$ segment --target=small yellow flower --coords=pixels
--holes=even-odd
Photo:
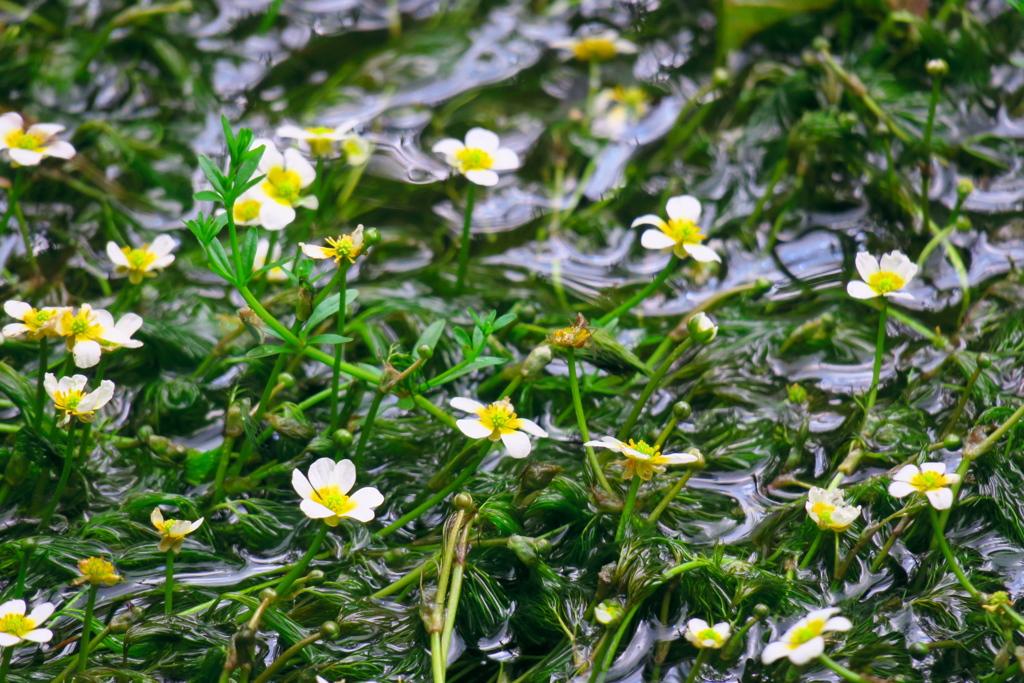
[[[767,664],[786,656],[794,665],[804,665],[824,654],[825,642],[823,634],[830,632],[845,632],[853,627],[849,619],[835,615],[840,611],[837,607],[813,611],[795,624],[777,641],[770,643],[762,653],[762,662]]]
[[[71,377],[63,377],[58,381],[53,373],[46,373],[44,380],[44,388],[54,403],[55,409],[63,414],[57,425],[62,427],[67,425],[72,417],[76,417],[80,422],[89,423],[95,419],[95,411],[103,407],[112,398],[114,390],[114,383],[108,380],[101,381],[99,388],[89,394],[84,391],[88,379],[83,375],[75,375]]]
[[[258,221],[260,225],[269,230],[280,230],[295,220],[296,216],[295,208],[300,206],[310,209],[318,209],[318,198],[314,195],[304,195],[303,191],[311,185],[316,177],[315,169],[298,149],[291,148],[281,154],[272,141],[265,139],[257,139],[252,144],[253,149],[260,147],[264,148],[258,167],[258,173],[263,174],[264,178],[255,188],[261,193],[261,197],[246,197],[245,201],[255,201],[259,203]],[[247,204],[248,210],[252,210],[252,205]]]
[[[276,130],[277,137],[295,139],[299,141],[300,148],[307,152],[314,157],[323,157],[330,156],[336,143],[343,143],[352,135],[351,130],[357,125],[358,121],[348,121],[339,126],[334,128],[323,126],[318,126],[303,128],[293,125],[284,125]]]
[[[960,476],[955,473],[946,473],[946,464],[941,462],[923,463],[920,468],[914,465],[908,465],[900,469],[893,478],[893,482],[889,486],[889,493],[895,497],[902,498],[915,492],[924,494],[934,508],[940,510],[945,510],[951,508],[953,501],[953,494],[950,486],[960,481]]]
[[[157,507],[151,512],[151,522],[156,529],[163,537],[157,549],[163,552],[172,551],[176,554],[180,552],[186,536],[199,528],[205,521],[202,517],[193,522],[172,519],[164,520],[161,510]]]
[[[582,314],[578,313],[575,321],[571,326],[554,331],[547,336],[548,343],[565,348],[574,348],[579,349],[588,347],[591,343],[592,332],[587,320]]]
[[[68,309],[60,307],[45,307],[41,309],[37,309],[24,302],[12,300],[4,303],[4,310],[8,315],[21,321],[20,323],[12,323],[3,327],[2,334],[3,338],[13,338],[24,335],[31,340],[37,340],[43,337],[56,337],[61,335],[56,328],[59,317]]]
[[[699,462],[703,458],[697,449],[689,449],[684,453],[677,453],[661,454],[658,447],[649,445],[643,440],[635,442],[631,439],[627,444],[613,437],[605,436],[599,440],[587,442],[583,445],[595,448],[606,448],[626,456],[626,460],[617,463],[625,468],[622,476],[622,480],[630,480],[635,474],[645,481],[649,481],[655,473],[661,474],[666,471],[666,466]]]
[[[109,586],[123,581],[123,578],[117,574],[114,565],[108,561],[98,557],[92,557],[80,560],[79,559],[78,566],[81,576],[77,578],[73,581],[73,585],[80,585],[87,582],[94,585],[105,584]]]
[[[135,249],[128,247],[119,248],[115,242],[108,242],[106,249],[108,257],[115,266],[115,272],[119,274],[127,274],[132,284],[139,284],[147,277],[153,277],[157,274],[153,271],[165,268],[175,261],[175,257],[171,252],[176,248],[177,244],[173,238],[167,235],[159,235],[151,245],[144,245],[140,248]]]
[[[450,404],[455,408],[464,412],[476,414],[476,419],[469,418],[457,420],[457,427],[463,434],[473,439],[487,438],[493,441],[501,440],[512,458],[523,458],[528,456],[532,449],[532,444],[527,434],[547,438],[547,432],[534,422],[517,416],[511,402],[506,398],[486,406],[472,399],[458,397],[451,399]]]
[[[601,624],[607,626],[614,624],[620,621],[625,611],[622,604],[617,600],[611,599],[600,602],[594,609],[594,616],[596,621]]]
[[[307,477],[298,468],[294,469],[292,475],[292,486],[302,499],[300,507],[304,514],[311,519],[323,519],[328,526],[338,526],[342,517],[355,519],[364,523],[372,521],[375,516],[375,509],[385,502],[382,495],[375,487],[363,487],[350,494],[356,479],[356,470],[352,461],[346,459],[336,462],[330,458],[320,458],[311,465]]]
[[[620,37],[618,32],[609,29],[604,31],[580,33],[570,38],[553,42],[551,46],[582,61],[607,61],[620,54],[633,54],[638,50],[635,44]]]
[[[299,243],[303,253],[313,259],[334,259],[339,265],[343,259],[353,264],[364,248],[364,225],[360,225],[350,234],[341,235],[337,238],[326,237],[327,247]]]
[[[69,307],[63,310],[57,320],[56,325],[57,332],[66,338],[67,348],[72,351],[75,363],[80,368],[92,367],[98,364],[103,351],[111,351],[122,347],[135,348],[142,346],[142,342],[132,339],[132,334],[140,328],[143,322],[141,317],[132,313],[126,314],[115,324],[113,317],[108,311],[101,309],[94,310],[89,304],[83,304],[76,314]]]

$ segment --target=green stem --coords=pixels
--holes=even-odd
[[[870,683],[867,679],[841,665],[833,660],[825,654],[821,654],[818,659],[827,667],[851,683]]]
[[[446,671],[446,664],[442,657],[442,653],[441,632],[439,630],[431,632],[430,637],[433,683],[444,683]]]
[[[458,291],[462,291],[464,285],[468,264],[469,250],[471,233],[472,217],[476,195],[476,185],[471,182],[467,190],[464,222],[460,247],[457,280],[456,286]]]
[[[674,253],[670,260],[656,278],[639,292],[628,300],[614,309],[609,313],[603,316],[596,322],[596,326],[601,327],[605,326],[614,319],[619,317],[625,312],[629,311],[635,306],[639,304],[658,288],[671,274],[680,260]]]
[[[924,231],[929,225],[930,198],[931,156],[931,143],[937,104],[941,86],[941,78],[936,76],[933,80],[933,86],[929,106],[929,111],[923,138],[923,148],[925,156],[925,163],[922,169],[922,178],[921,203]]]
[[[692,338],[686,337],[661,364],[652,376],[642,392],[640,397],[635,403],[631,412],[617,436],[620,441],[627,439],[631,431],[635,425],[644,407],[651,396],[657,389],[662,379],[673,364],[689,347],[692,343]]]
[[[596,96],[600,88],[601,80],[601,75],[600,64],[598,60],[593,59],[588,62],[588,87],[585,108],[585,116],[583,124],[585,134],[589,134],[589,127],[595,115],[594,111]]]
[[[364,453],[372,431],[376,416],[385,393],[379,387],[374,395],[367,413],[364,420],[357,449],[354,458],[354,463],[357,469],[362,467]]]
[[[172,614],[173,608],[174,572],[174,567],[175,553],[173,549],[167,551],[166,556],[165,579],[165,607],[164,614],[168,615]]]
[[[343,216],[347,204],[359,182],[367,165],[368,164],[364,163],[356,166],[352,166],[349,170],[341,193],[337,202],[339,210]]]
[[[215,477],[214,492],[214,500],[219,501],[225,496],[224,484],[236,437],[232,436],[226,436],[220,448],[218,466]]]
[[[876,342],[875,356],[873,369],[872,382],[867,401],[865,412],[868,413],[873,409],[876,400],[885,344],[886,327],[888,310],[888,300],[883,297],[878,326]]]
[[[276,588],[278,595],[283,597],[299,577],[303,575],[311,561],[316,554],[325,539],[330,528],[326,523],[321,523],[320,527],[309,548],[300,560],[284,578],[279,583]]]
[[[14,212],[24,244],[28,261],[34,273],[40,274],[39,266],[32,247],[32,243],[27,224],[20,203],[20,198],[23,191],[23,174],[20,168],[16,173],[14,183],[14,187],[8,196]]]
[[[941,444],[946,437],[951,433],[965,408],[967,403],[980,376],[982,369],[979,363],[968,379],[964,388],[952,414],[946,426],[937,438],[937,442]]]
[[[481,443],[481,440],[468,440],[462,450],[451,458],[447,464],[432,477],[428,484],[429,490],[434,491],[438,490],[444,487],[447,482],[449,476],[454,469],[461,466],[466,456],[473,447]]]
[[[0,659],[0,682],[6,682],[7,676],[13,654],[13,647],[6,647],[2,649],[2,659]]]
[[[379,599],[400,591],[407,586],[417,581],[431,563],[436,563],[437,555],[425,561],[396,581],[374,593],[370,597],[374,599]]]
[[[698,673],[708,657],[711,650],[708,648],[701,648],[686,679],[686,683],[693,683],[696,681]]]
[[[48,506],[42,516],[40,524],[40,528],[45,528],[48,524],[59,503],[70,476],[74,459],[75,432],[77,425],[77,418],[73,418],[67,433],[66,440],[64,459],[61,476]]]
[[[637,601],[625,615],[620,623],[618,628],[604,653],[603,662],[599,667],[595,667],[594,675],[592,675],[591,680],[600,683],[604,681],[608,670],[614,660],[615,654],[622,639],[633,617],[638,610],[641,603]]]
[[[44,385],[45,376],[48,368],[48,339],[44,336],[39,341],[39,366],[37,372],[37,380],[34,423],[35,429],[38,433],[42,429],[43,416],[45,408],[45,400],[47,396]]]
[[[86,608],[83,623],[83,628],[79,646],[78,666],[77,668],[79,672],[84,672],[87,668],[89,649],[89,639],[92,623],[94,609],[98,586],[97,584],[90,584],[88,590]]]
[[[936,511],[933,507],[929,506],[928,511],[933,527],[933,536],[948,564],[962,585],[972,597],[979,600],[983,599],[981,592],[976,589],[960,567],[947,543],[940,526],[940,522]]]
[[[343,360],[344,347],[343,343],[336,343],[332,379],[332,391],[330,407],[330,427],[331,433],[338,429],[338,396],[340,381],[341,364]],[[337,333],[340,337],[344,334],[346,311],[347,287],[347,272],[349,263],[346,259],[338,266],[341,277],[337,279],[337,287],[339,295],[339,300],[337,316]]]
[[[803,570],[807,568],[813,559],[814,555],[815,555],[826,532],[823,530],[819,530],[819,532],[812,543],[811,547],[809,548],[799,565],[799,569]]]
[[[307,637],[299,641],[294,645],[286,650],[280,655],[255,679],[254,683],[266,683],[274,673],[275,673],[292,657],[298,653],[307,646],[315,642],[321,638],[321,632],[315,634]]]
[[[648,524],[652,526],[656,523],[658,519],[672,501],[677,497],[679,493],[696,471],[691,469],[684,473],[675,483],[648,517]]]
[[[461,529],[455,550],[454,563],[450,583],[450,588],[442,635],[442,655],[446,663],[447,662],[453,630],[457,613],[469,547],[468,541],[474,517],[470,516]]]
[[[575,349],[570,347],[566,349],[572,397],[575,412],[582,440],[585,444],[590,441],[590,437],[585,415],[582,404],[576,366]],[[595,478],[601,487],[612,496],[618,498],[617,494],[605,476],[592,446],[585,446],[587,458]]]
[[[955,224],[950,224],[949,226],[935,233],[920,253],[916,262],[919,269],[923,266],[926,260],[938,245],[944,243],[946,239],[956,228]]]
[[[634,473],[623,509],[620,518],[615,537],[615,542],[622,542],[625,537],[628,526],[633,513],[636,497],[642,481],[638,474]]]
[[[666,581],[690,570],[707,566],[711,566],[713,564],[709,560],[701,559],[689,561],[676,566],[666,571],[662,576],[662,580]]]
[[[1024,415],[1024,404],[1022,404],[1014,413],[991,434],[975,448],[964,449],[970,453],[965,453],[969,458],[974,459],[980,457],[986,453],[1000,440],[1002,436],[1020,420]]]

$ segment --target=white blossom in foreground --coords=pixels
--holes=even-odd
[[[347,458],[336,463],[332,458],[320,458],[311,465],[307,477],[298,469],[294,469],[292,475],[292,486],[302,499],[300,506],[304,514],[313,519],[322,519],[330,526],[337,526],[343,517],[352,518],[364,523],[372,521],[375,516],[374,508],[379,506],[385,501],[382,495],[375,487],[364,487],[348,495],[356,481],[356,470],[354,464]]]
[[[294,148],[286,150],[282,156],[272,141],[265,139],[257,139],[252,144],[252,148],[265,147],[256,173],[265,175],[264,179],[256,186],[269,201],[260,201],[259,212],[259,224],[269,230],[281,230],[296,219],[295,207],[301,206],[310,209],[317,209],[318,201],[316,195],[303,195],[302,191],[310,186],[316,178],[316,173],[313,167],[300,151]]]
[[[43,337],[55,337],[60,335],[56,328],[59,317],[66,309],[62,307],[45,307],[38,310],[25,302],[10,300],[4,303],[4,310],[7,315],[20,321],[19,323],[11,323],[3,327],[1,335],[5,338],[14,338],[24,335],[31,340],[37,340]]]
[[[700,461],[702,457],[698,449],[690,449],[684,453],[675,453],[661,454],[660,447],[649,445],[643,440],[635,442],[631,439],[628,444],[610,436],[604,436],[598,440],[586,442],[584,446],[608,449],[626,456],[626,460],[617,463],[625,468],[622,476],[623,480],[630,480],[635,474],[645,481],[649,481],[655,473],[663,473],[668,465],[688,464]]]
[[[646,229],[641,237],[641,243],[645,248],[662,251],[672,250],[680,259],[689,256],[700,262],[721,262],[720,258],[716,252],[701,243],[705,238],[698,223],[702,210],[699,200],[689,195],[670,198],[666,204],[667,222],[655,214],[648,214],[635,219],[632,224],[634,228],[643,225],[652,225],[657,229]]]
[[[829,490],[817,487],[812,487],[809,492],[805,507],[808,514],[821,530],[830,529],[838,532],[847,530],[861,514],[861,507],[846,505],[842,490]]]
[[[855,261],[857,269],[863,281],[850,281],[847,286],[848,295],[858,299],[870,299],[882,296],[889,298],[913,299],[912,295],[901,290],[913,279],[918,269],[917,265],[901,252],[896,249],[890,253],[883,255],[880,261],[866,252],[858,252]]]
[[[108,403],[113,396],[114,388],[113,382],[106,380],[101,381],[99,388],[90,393],[86,393],[87,378],[83,375],[76,375],[69,377],[63,377],[58,381],[53,373],[46,373],[44,380],[44,388],[54,404],[55,409],[63,414],[57,425],[64,428],[74,416],[82,423],[91,423],[95,418],[95,411],[100,409]]]
[[[914,465],[906,465],[898,471],[889,487],[889,493],[895,497],[902,498],[914,493],[923,493],[935,509],[942,510],[950,509],[953,502],[953,491],[948,487],[959,482],[961,477],[955,473],[946,474],[946,464],[941,462],[923,463],[920,468]]]
[[[94,309],[88,304],[83,304],[75,314],[69,307],[63,311],[57,321],[56,328],[59,334],[65,337],[67,347],[73,354],[75,364],[80,368],[89,368],[98,364],[103,350],[115,350],[122,347],[135,348],[141,347],[143,343],[130,337],[141,325],[143,319],[135,314],[128,314],[116,324],[111,313],[102,309]]]
[[[157,274],[153,271],[165,268],[174,262],[175,256],[171,253],[177,246],[177,242],[168,235],[159,235],[151,245],[144,245],[140,248],[120,247],[113,241],[107,243],[106,250],[108,257],[114,265],[116,274],[127,274],[132,284],[139,284],[147,277],[153,277]]]
[[[517,416],[511,402],[506,398],[487,406],[469,398],[453,398],[450,402],[451,406],[464,412],[476,414],[476,418],[465,418],[457,421],[458,429],[468,437],[474,439],[487,438],[495,442],[499,440],[504,444],[510,456],[514,458],[524,458],[532,451],[532,444],[527,434],[547,438],[547,432],[534,422]]]
[[[319,260],[328,259],[333,259],[337,265],[343,260],[347,260],[349,264],[354,263],[357,257],[361,254],[364,244],[364,227],[360,224],[352,233],[341,235],[337,238],[327,237],[325,240],[328,246],[322,246],[303,243],[298,244],[302,251],[308,257]]]
[[[49,602],[38,604],[30,613],[26,614],[27,606],[24,600],[16,599],[5,602],[0,607],[0,647],[13,647],[25,641],[40,643],[48,643],[54,635],[50,629],[39,628],[54,612],[55,606]]]
[[[446,162],[473,183],[484,186],[495,186],[498,181],[497,171],[513,170],[519,167],[520,161],[517,154],[509,148],[501,147],[498,135],[480,127],[471,129],[466,133],[465,142],[450,138],[439,141],[432,148],[432,152],[444,155]]]
[[[711,626],[703,619],[695,618],[688,621],[684,632],[685,638],[698,649],[720,649],[725,645],[732,633],[730,625],[724,621]]]
[[[824,653],[825,643],[823,634],[830,632],[845,632],[852,628],[852,623],[846,617],[834,616],[840,611],[837,607],[813,611],[795,624],[777,641],[770,643],[762,653],[762,661],[767,664],[787,656],[793,664],[803,665],[815,659]]]
[[[17,164],[25,166],[36,166],[46,157],[70,159],[77,153],[69,142],[52,139],[66,128],[61,124],[36,124],[26,130],[21,116],[13,111],[0,116],[0,151],[6,151],[11,160]]]

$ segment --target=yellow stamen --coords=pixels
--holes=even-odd
[[[301,187],[301,178],[297,172],[292,170],[286,170],[280,167],[273,167],[268,173],[263,185],[264,192],[272,199],[286,205],[292,205],[298,200]]]
[[[613,42],[605,38],[600,38],[592,37],[582,39],[575,44],[573,48],[576,58],[582,61],[590,61],[594,60],[603,61],[616,57],[617,51]]]
[[[874,273],[868,278],[867,283],[872,289],[880,294],[883,294],[899,290],[906,284],[905,280],[896,273],[891,271],[879,271]]]
[[[35,629],[36,625],[32,619],[25,615],[11,613],[0,617],[0,632],[6,633],[20,638]]]
[[[923,471],[913,476],[910,483],[913,487],[922,492],[938,490],[948,485],[948,482],[944,474],[932,471]]]
[[[494,163],[493,157],[486,151],[474,148],[464,148],[455,153],[456,158],[460,163],[462,173],[478,170],[487,170],[491,169]]]
[[[357,505],[335,485],[330,485],[314,491],[313,500],[334,512],[337,517],[356,509]]]
[[[38,151],[44,144],[46,140],[39,136],[18,130],[11,130],[6,134],[5,139],[6,144],[10,147],[34,151]]]
[[[669,219],[661,229],[663,233],[670,237],[678,244],[700,244],[705,237],[701,232],[700,227],[694,221],[687,219]]]

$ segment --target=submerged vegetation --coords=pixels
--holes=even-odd
[[[201,0],[0,3],[0,195],[0,296],[5,313],[0,376],[0,681],[401,681],[527,683],[546,681],[962,681],[998,683],[1024,677],[1024,537],[1021,354],[1024,349],[1024,163],[1024,16],[1006,0],[726,0],[676,3],[405,1],[234,4]]]

